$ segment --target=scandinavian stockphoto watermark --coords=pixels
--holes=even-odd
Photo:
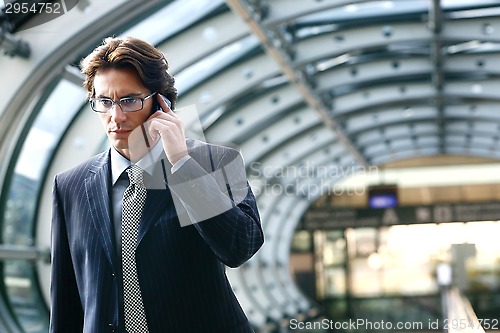
[[[379,170],[377,166],[364,166],[356,164],[353,162],[343,165],[328,164],[328,165],[317,164],[310,161],[306,161],[299,165],[289,165],[285,166],[279,165],[266,165],[259,162],[250,163],[249,170],[250,177],[254,180],[252,188],[256,196],[264,195],[279,196],[283,195],[292,196],[301,196],[310,199],[319,197],[325,195],[336,195],[359,196],[364,195],[366,190],[364,186],[357,187],[345,186],[340,183],[340,181],[349,177],[357,175],[376,176]]]
[[[311,322],[303,322],[296,319],[291,319],[290,322],[289,327],[291,331],[298,330],[339,330],[356,332],[357,331],[384,331],[386,332],[392,330],[412,330],[416,331],[431,327],[433,323],[415,322],[398,322],[394,323],[389,321],[379,320],[381,321],[373,321],[365,319],[351,319],[344,321],[336,321],[325,318],[319,321]]]
[[[330,194],[337,195],[362,196],[365,191],[364,187],[355,188],[339,185],[340,180],[359,174],[372,175],[377,175],[379,169],[375,166],[362,166],[352,162],[345,162],[341,165],[333,164],[318,164],[308,161],[298,165],[272,165],[255,162],[250,163],[246,167],[238,147],[234,147],[226,154],[222,162],[212,166],[212,170],[204,170],[210,172],[190,178],[173,181],[162,179],[168,174],[167,170],[160,174],[151,183],[147,185],[149,189],[165,189],[166,183],[171,191],[173,200],[181,226],[194,224],[224,213],[243,201],[247,195],[247,173],[254,196],[266,195],[279,196],[298,196],[311,199]],[[154,164],[156,159],[151,148],[159,137],[153,138],[149,132],[149,126],[147,122],[144,126],[139,127],[130,134],[128,146],[131,160],[150,160],[150,165]],[[175,111],[175,113],[183,122],[187,137],[206,141],[196,105],[192,105]],[[213,190],[217,187],[222,190],[223,194]]]
[[[411,331],[434,330],[457,330],[461,331],[470,330],[478,330],[482,328],[488,330],[495,330],[499,329],[499,319],[482,319],[474,320],[467,318],[430,319],[422,321],[400,321],[396,322],[381,320],[371,320],[359,318],[357,319],[351,319],[344,321],[336,321],[326,318],[318,321],[310,322],[300,321],[296,319],[291,319],[289,323],[289,328],[291,331],[300,330],[315,330],[348,331],[355,332],[359,331],[364,332],[368,331],[371,332],[378,331],[382,332],[397,331]]]
[[[222,214],[230,210],[245,199],[248,193],[246,173],[243,159],[238,148],[231,145],[232,149],[227,148],[223,150],[194,142],[195,147],[191,147],[193,155],[191,159],[185,160],[184,163],[189,163],[192,167],[177,172],[174,177],[174,167],[163,159],[163,153],[154,148],[158,142],[162,141],[164,147],[169,144],[160,132],[150,131],[150,123],[155,120],[150,120],[133,130],[128,137],[127,146],[130,160],[149,174],[145,179],[145,185],[148,190],[169,190],[174,204],[179,222],[182,227],[194,224]],[[206,142],[203,132],[198,112],[195,106],[191,105],[175,111],[176,116],[182,121],[186,130],[186,137]]]

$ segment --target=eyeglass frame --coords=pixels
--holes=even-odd
[[[95,98],[90,98],[89,101],[90,106],[93,111],[97,113],[101,113],[103,114],[108,113],[112,109],[114,105],[118,105],[122,111],[127,113],[130,112],[136,112],[142,110],[144,107],[144,101],[154,96],[158,92],[154,92],[144,97],[134,97],[136,96],[129,97],[125,97],[121,98],[117,101],[107,97]],[[121,105],[121,101],[125,99],[130,99],[132,98],[137,99],[141,101],[141,106],[139,109],[135,110],[124,110],[123,106]],[[107,100],[112,102],[112,105],[105,111],[99,111],[94,109],[93,102],[97,101],[100,100]]]

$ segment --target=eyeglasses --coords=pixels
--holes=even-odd
[[[143,98],[137,97],[125,97],[120,99],[116,101],[110,98],[93,98],[89,99],[92,110],[96,112],[102,113],[106,113],[110,111],[116,103],[121,108],[123,112],[133,112],[137,111],[142,110],[144,105],[144,101],[157,94],[154,92],[149,95]]]

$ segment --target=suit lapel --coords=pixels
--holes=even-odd
[[[116,245],[114,239],[113,224],[111,218],[111,206],[110,202],[111,188],[110,156],[109,152],[103,153],[101,157],[93,164],[89,170],[89,176],[85,180],[85,187],[89,206],[91,211],[92,221],[96,229],[102,238],[103,245],[107,258],[113,266],[117,261]]]
[[[146,201],[144,207],[141,223],[139,227],[137,245],[138,246],[147,233],[158,220],[162,214],[167,213],[169,214],[165,218],[174,218],[176,214],[171,195],[170,190],[166,184],[168,174],[170,174],[171,164],[167,161],[166,156],[163,155],[159,163],[157,163],[152,176],[145,175],[145,184],[148,189]]]

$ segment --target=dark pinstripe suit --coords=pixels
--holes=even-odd
[[[225,265],[236,267],[248,260],[263,244],[263,235],[255,200],[248,186],[241,157],[238,152],[229,148],[187,140],[189,153],[192,158],[173,174],[167,173],[168,185],[190,184],[179,188],[173,195],[181,197],[188,213],[196,206],[213,208],[220,201],[222,193],[229,193],[231,197],[239,196],[242,200],[237,200],[230,210],[202,222],[181,228],[170,190],[153,182],[163,181],[163,170],[170,171],[170,164],[165,169],[159,164],[154,172],[156,176],[146,180],[150,186],[156,185],[157,190],[149,190],[139,233],[136,253],[138,274],[150,333],[248,333],[252,330],[228,283],[225,273]],[[123,332],[123,309],[120,261],[117,254],[110,207],[111,187],[109,150],[55,177],[53,192],[51,314],[50,332],[65,333],[78,332],[95,333],[115,331]],[[213,170],[219,170],[237,162],[240,172],[233,168],[224,172],[224,177],[202,177]]]

